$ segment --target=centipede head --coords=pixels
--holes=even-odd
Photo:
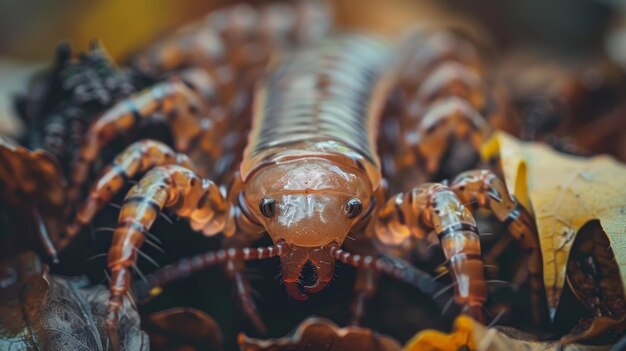
[[[275,242],[284,241],[289,245],[289,252],[281,256],[282,268],[282,277],[289,293],[295,299],[306,299],[306,293],[314,293],[324,288],[332,279],[334,268],[334,260],[323,248],[333,242],[341,244],[355,224],[364,217],[365,209],[371,204],[371,186],[364,176],[357,170],[348,169],[326,159],[308,157],[300,159],[268,165],[253,175],[245,193],[246,205]],[[314,268],[314,284],[298,288],[303,268],[307,263]]]

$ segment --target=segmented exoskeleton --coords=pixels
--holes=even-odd
[[[487,293],[477,226],[466,204],[473,202],[490,209],[519,238],[536,234],[525,213],[490,171],[464,173],[448,186],[429,182],[385,200],[382,169],[377,145],[383,109],[392,90],[403,90],[422,107],[413,118],[406,113],[401,118],[419,129],[419,140],[408,150],[423,162],[430,177],[435,173],[450,137],[469,138],[477,149],[491,130],[483,116],[497,110],[489,101],[491,92],[473,64],[474,57],[457,56],[449,45],[420,61],[419,53],[417,45],[402,46],[371,34],[336,34],[320,41],[326,30],[312,17],[316,10],[281,5],[257,12],[247,7],[235,7],[149,49],[136,63],[144,73],[155,76],[159,83],[112,106],[91,125],[73,168],[70,198],[78,197],[100,153],[115,137],[137,128],[140,121],[163,115],[173,131],[174,147],[149,139],[133,143],[105,169],[93,185],[60,246],[65,246],[121,189],[127,179],[146,173],[128,192],[121,209],[108,258],[111,291],[106,322],[115,346],[118,311],[131,286],[132,272],[140,248],[159,213],[166,209],[187,220],[193,229],[206,235],[225,234],[225,249],[187,259],[147,276],[152,293],[171,281],[212,265],[224,263],[235,282],[245,311],[259,328],[263,327],[241,272],[243,261],[279,256],[282,264],[281,275],[289,295],[299,301],[327,286],[333,277],[335,259],[364,270],[388,273],[432,293],[437,284],[398,259],[346,252],[342,246],[350,232],[361,240],[374,240],[381,249],[414,249],[415,238],[424,239],[434,232],[443,247],[455,288],[455,299],[464,312],[484,322]],[[307,262],[316,267],[315,283],[303,286],[299,279]],[[265,248],[249,247],[267,232],[275,244]],[[293,21],[277,22],[269,19],[289,12]],[[414,69],[417,74],[400,81],[407,69]],[[525,247],[536,250],[536,243],[529,239]],[[252,104],[249,93],[257,83]],[[230,182],[228,188],[219,188],[218,183]],[[224,156],[231,166],[219,161]],[[538,256],[530,255],[533,265]]]

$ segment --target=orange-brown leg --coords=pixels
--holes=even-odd
[[[367,302],[375,293],[378,279],[376,272],[370,269],[358,269],[355,285],[356,298],[355,299],[352,306],[352,315],[349,324],[352,325],[360,325],[365,313],[365,309]]]
[[[450,32],[430,33],[417,31],[407,38],[401,65],[395,102],[397,106],[391,113],[396,116],[400,136],[397,146],[399,150],[388,164],[393,166],[395,172],[402,177],[399,181],[403,186],[400,190],[406,190],[422,183],[418,178],[430,180],[440,172],[442,159],[448,152],[454,140],[467,140],[477,152],[491,133],[488,121],[494,112],[491,103],[492,90],[484,76],[481,61],[477,51],[471,43],[460,36]],[[406,174],[411,174],[410,179],[406,180]],[[454,153],[463,151],[455,148]]]
[[[155,167],[173,164],[193,170],[195,169],[186,155],[174,152],[170,147],[163,143],[153,140],[141,140],[132,144],[114,159],[111,166],[104,170],[101,175],[95,182],[86,199],[78,210],[73,222],[67,229],[67,234],[60,246],[61,248],[68,244],[84,225],[90,223],[99,210],[106,206],[121,189],[125,185],[126,181],[146,172]]]
[[[228,275],[234,282],[237,296],[242,310],[244,314],[259,333],[266,335],[268,330],[259,314],[256,304],[252,296],[252,289],[247,279],[244,274],[245,266],[243,261],[230,260],[226,265],[226,271]]]
[[[108,305],[108,312],[105,322],[113,343],[116,342],[118,315],[124,297],[130,289],[132,276],[131,269],[137,260],[137,252],[145,240],[145,236],[162,209],[170,209],[180,217],[188,219],[193,229],[210,236],[221,231],[231,236],[235,231],[230,205],[214,182],[201,179],[192,171],[186,168],[174,165],[153,168],[128,192],[119,215],[118,224],[114,232],[112,245],[108,257],[108,266],[111,272],[110,290],[111,294]]]
[[[531,298],[533,305],[533,317],[536,324],[544,323],[546,315],[542,273],[542,262],[536,226],[530,213],[511,196],[502,180],[490,171],[484,170],[473,170],[461,174],[455,178],[450,187],[465,204],[475,203],[479,207],[488,209],[505,225],[509,234],[518,240],[524,251],[525,260],[526,264],[520,266],[528,269],[529,281],[532,293]],[[551,311],[551,318],[555,313]]]
[[[245,271],[246,267],[243,260],[236,260],[232,259],[227,262],[225,267],[227,275],[232,279],[236,290],[236,294],[242,311],[247,318],[260,334],[267,334],[267,328],[259,314],[257,307],[252,294],[252,289],[245,275]],[[251,246],[264,235],[264,231],[252,230],[249,231],[244,229],[245,226],[239,223],[237,235],[225,238],[223,242],[223,247],[227,250],[231,249],[242,250]]]
[[[137,127],[140,121],[151,118],[158,114],[173,119],[180,119],[186,116],[195,116],[196,121],[207,108],[199,94],[178,78],[174,78],[169,81],[160,83],[116,104],[101,116],[90,128],[85,138],[85,142],[81,147],[78,159],[72,172],[70,196],[71,201],[75,201],[80,193],[80,188],[84,183],[89,175],[91,166],[97,159],[101,150],[116,137]]]
[[[424,112],[423,117],[418,126],[414,149],[423,161],[427,172],[433,176],[439,169],[442,159],[449,147],[452,138],[467,139],[476,150],[480,149],[492,131],[483,116],[466,100],[456,97],[449,97],[433,102]]]
[[[471,213],[456,196],[452,190],[440,184],[426,183],[406,193],[400,193],[389,200],[379,213],[375,229],[376,238],[384,245],[399,246],[410,244],[413,236],[423,240],[429,231],[434,230],[438,236],[446,258],[449,263],[448,269],[452,276],[455,289],[455,300],[462,308],[462,312],[480,321],[486,321],[483,306],[487,298],[487,291],[479,237],[475,221]]]

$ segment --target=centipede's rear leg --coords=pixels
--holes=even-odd
[[[480,241],[475,221],[471,213],[456,196],[452,190],[440,184],[426,183],[408,192],[399,194],[390,199],[379,212],[375,230],[376,237],[383,245],[398,246],[407,245],[413,237],[424,240],[430,232],[434,231],[438,236],[448,263],[448,269],[451,275],[455,292],[455,302],[462,307],[462,312],[482,322],[486,320],[483,306],[487,298],[487,290],[481,253]]]
[[[484,118],[474,107],[465,100],[455,97],[449,97],[432,104],[425,112],[422,120],[417,129],[417,133],[419,142],[413,147],[419,159],[423,160],[426,172],[432,177],[438,172],[444,156],[447,152],[452,140],[468,140],[475,150],[479,150],[486,140],[491,131]]]
[[[454,174],[473,166],[479,150],[492,132],[489,122],[499,112],[501,104],[495,102],[495,94],[484,74],[477,51],[470,42],[457,35],[443,31],[425,35],[419,33],[408,40],[406,52],[399,73],[400,78],[390,106],[392,118],[391,125],[398,125],[395,129],[387,127],[389,133],[395,133],[393,137],[386,136],[395,147],[394,157],[388,158],[386,169],[391,169],[390,174],[397,174],[399,179],[392,179],[392,185],[401,184],[400,191],[445,174]],[[444,163],[448,157],[453,157],[455,162]]]
[[[234,232],[234,223],[229,203],[220,191],[217,185],[210,181],[201,179],[192,170],[175,165],[153,168],[130,190],[125,198],[113,236],[113,241],[108,257],[108,266],[111,272],[110,289],[111,293],[107,307],[108,311],[105,322],[113,342],[117,341],[117,332],[118,312],[125,296],[130,289],[132,276],[131,269],[137,262],[138,251],[144,242],[146,234],[162,210],[169,209],[182,218],[188,219],[192,228],[196,231],[201,231],[206,235],[212,235],[222,231],[231,236]]]
[[[539,325],[545,321],[546,312],[545,293],[543,288],[542,261],[537,232],[534,220],[528,211],[518,203],[516,199],[510,195],[503,181],[490,171],[484,170],[473,170],[461,174],[454,180],[450,186],[462,202],[468,204],[474,204],[478,207],[489,209],[506,228],[509,234],[519,241],[524,254],[524,263],[520,265],[521,269],[527,269],[531,293],[533,320]]]

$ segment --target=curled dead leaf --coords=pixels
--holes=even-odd
[[[358,350],[363,351],[398,351],[402,348],[397,341],[388,336],[379,334],[367,328],[350,326],[341,328],[327,319],[311,317],[305,320],[293,331],[286,337],[275,339],[262,340],[247,337],[243,334],[239,335],[239,345],[242,351],[315,351],[319,350],[338,351]]]
[[[626,166],[607,156],[584,158],[561,154],[540,143],[521,142],[503,132],[497,132],[483,150],[483,157],[487,159],[499,156],[503,173],[509,190],[525,207],[533,212],[539,233],[541,250],[543,259],[544,281],[549,306],[553,315],[558,305],[565,281],[568,258],[579,229],[591,220],[598,220],[608,237],[619,267],[622,287],[626,281],[626,195]]]
[[[12,228],[12,232],[32,232],[39,236],[46,251],[52,256],[56,256],[56,247],[64,228],[64,222],[65,186],[63,174],[57,161],[53,156],[42,150],[32,151],[17,145],[7,138],[0,137],[0,196],[8,205],[9,217],[26,219],[26,223],[9,223],[17,227]],[[36,223],[36,225],[28,227],[31,223]]]
[[[223,342],[221,329],[215,320],[203,312],[192,308],[176,308],[150,314],[145,322],[144,328],[150,335],[151,346],[153,350],[166,350],[170,351],[179,350],[222,350],[222,346]]]
[[[50,275],[33,252],[27,252],[0,263],[0,307],[0,350],[39,350],[80,351],[109,350],[108,337],[103,324],[109,293],[105,286],[88,287],[85,279],[64,278]],[[139,316],[127,300],[122,307],[122,317],[119,327],[123,348],[127,350],[149,350],[148,336],[139,329]]]
[[[0,180],[3,185],[3,198],[10,202],[23,202],[27,201],[34,202],[43,207],[61,207],[65,200],[63,174],[55,158],[43,150],[32,151],[16,145],[7,138],[0,137]]]

